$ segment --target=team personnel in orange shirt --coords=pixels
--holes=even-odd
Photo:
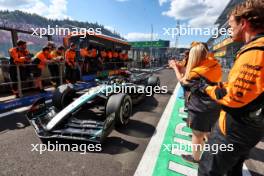
[[[56,86],[60,83],[58,81],[60,80],[58,79],[59,73],[59,66],[56,59],[55,54],[57,50],[56,51],[56,46],[54,42],[50,41],[49,41],[47,45],[50,49],[50,54],[49,58],[50,62],[48,65],[48,68],[52,78],[51,80],[51,84],[54,86]]]
[[[95,47],[91,46],[90,45],[88,52],[88,60],[90,67],[91,74],[92,73],[96,73],[97,69],[97,49]]]
[[[110,50],[108,50],[107,55],[108,60],[109,60],[110,62],[113,57],[113,52]]]
[[[27,48],[26,42],[22,40],[18,40],[17,42],[17,46],[9,49],[10,61],[10,65],[9,69],[10,77],[11,81],[14,82],[11,87],[12,89],[13,94],[18,98],[19,97],[18,92],[18,87],[16,82],[18,81],[17,76],[17,69],[16,65],[19,65],[20,74],[20,78],[22,81],[26,79],[27,75],[28,72],[29,74],[29,70],[25,69],[28,68],[23,64],[30,62],[30,54]]]
[[[118,58],[119,54],[118,56],[118,52],[119,51],[115,50],[113,52],[113,60],[112,58],[114,68],[116,69],[118,66],[119,59]]]
[[[53,68],[49,69],[51,70],[49,71],[53,70],[53,72],[52,76],[57,78],[52,78],[52,82],[51,83],[55,86],[57,87],[59,84],[60,68],[61,70],[62,64],[64,61],[64,56],[65,48],[63,46],[59,46],[58,48],[52,51],[51,51],[50,55],[52,63],[54,64]]]
[[[106,53],[107,53],[106,60],[105,58],[106,63],[105,61],[106,67],[106,69],[111,69],[112,67],[112,62],[111,64],[113,57],[113,53],[109,48]]]
[[[51,56],[55,63],[56,62],[57,63],[64,62],[64,54],[65,50],[64,46],[60,46],[57,48],[58,49],[51,52]]]
[[[43,89],[42,80],[41,82],[41,77],[42,73],[46,66],[50,56],[50,48],[47,46],[43,48],[42,51],[38,52],[35,56],[32,63],[35,64],[36,64],[34,71],[35,85],[36,89],[40,91],[40,93],[44,93],[47,92]]]
[[[242,41],[246,44],[237,52],[234,65],[229,74],[227,82],[220,86],[210,86],[202,83],[198,86],[200,91],[205,92],[213,99],[222,105],[222,110],[215,130],[208,142],[211,146],[215,144],[225,144],[228,148],[220,150],[215,155],[210,151],[205,150],[199,163],[198,176],[220,176],[224,175],[233,176],[242,176],[242,169],[243,163],[247,158],[250,151],[263,137],[264,125],[264,39],[264,2],[261,0],[247,0],[234,8],[229,15],[229,24],[232,30],[232,37],[233,41]]]
[[[65,53],[65,67],[66,65],[65,73],[66,81],[69,83],[75,83],[75,82],[80,80],[80,72],[78,68],[77,62],[76,49],[77,48],[76,44],[72,43],[71,42],[70,47]]]
[[[184,74],[182,67],[185,65],[179,63],[174,60],[169,61],[169,66],[173,68],[176,74],[177,79],[179,80],[185,91],[190,92],[188,97],[186,103],[188,110],[188,125],[192,130],[192,144],[195,146],[200,146],[202,147],[193,148],[192,155],[187,154],[183,154],[182,158],[190,162],[198,163],[200,159],[203,143],[204,145],[204,138],[208,137],[212,129],[219,117],[220,109],[219,105],[214,101],[206,94],[192,89],[194,84],[198,83],[202,80],[211,85],[215,85],[220,82],[222,77],[222,73],[221,66],[216,59],[208,57],[208,51],[206,45],[198,42],[194,45],[192,45],[189,55],[189,60],[186,67]]]
[[[117,50],[113,51],[113,59],[117,59],[118,57],[119,56],[117,51],[115,51]]]
[[[81,69],[83,74],[87,74],[89,72],[90,66],[88,57],[89,55],[88,48],[83,46],[80,48],[80,55],[83,60],[81,67],[83,69]]]
[[[123,54],[123,58],[121,58],[125,61],[128,61],[129,57],[128,59],[128,55],[127,51]]]
[[[106,53],[105,49],[102,49],[100,52],[100,56],[103,62],[107,59],[107,51]]]

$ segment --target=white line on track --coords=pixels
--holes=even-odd
[[[177,85],[164,111],[158,124],[156,128],[156,133],[152,136],[148,145],[137,168],[135,172],[134,176],[151,176],[155,166],[157,158],[159,154],[160,150],[168,124],[169,121],[173,110],[173,106],[176,100],[176,95],[177,95],[180,88],[180,84],[177,84]]]

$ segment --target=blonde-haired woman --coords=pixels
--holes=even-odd
[[[169,66],[173,68],[176,74],[178,80],[186,91],[191,91],[187,101],[188,117],[189,125],[192,130],[192,155],[182,155],[183,159],[184,159],[190,162],[198,163],[199,161],[204,143],[204,138],[206,138],[217,120],[219,115],[220,109],[219,105],[215,102],[207,95],[199,91],[199,82],[205,82],[211,85],[214,85],[221,81],[222,72],[221,67],[217,60],[211,57],[209,57],[208,50],[205,44],[197,42],[191,44],[192,46],[189,55],[189,59],[187,64],[185,73],[184,74],[180,72],[180,66],[176,62],[172,61],[169,62]]]

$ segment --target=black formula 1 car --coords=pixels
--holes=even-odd
[[[152,75],[152,73],[142,72],[136,72],[132,73],[128,71],[124,71],[121,75],[112,76],[105,80],[97,80],[97,86],[80,91],[76,90],[74,85],[70,84],[62,85],[55,90],[52,100],[52,106],[47,105],[44,98],[37,100],[31,107],[27,113],[27,117],[29,121],[34,128],[38,136],[42,139],[58,138],[91,141],[101,143],[116,126],[121,127],[127,125],[127,124],[132,113],[132,105],[140,102],[147,95],[143,92],[137,92],[128,93],[124,92],[116,93],[114,88],[127,88],[133,87],[136,89],[147,87],[151,87],[160,86],[160,81],[158,77]]]

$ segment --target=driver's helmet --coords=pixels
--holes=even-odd
[[[126,70],[123,70],[119,73],[123,76],[125,76],[129,77],[132,73],[130,71]]]

